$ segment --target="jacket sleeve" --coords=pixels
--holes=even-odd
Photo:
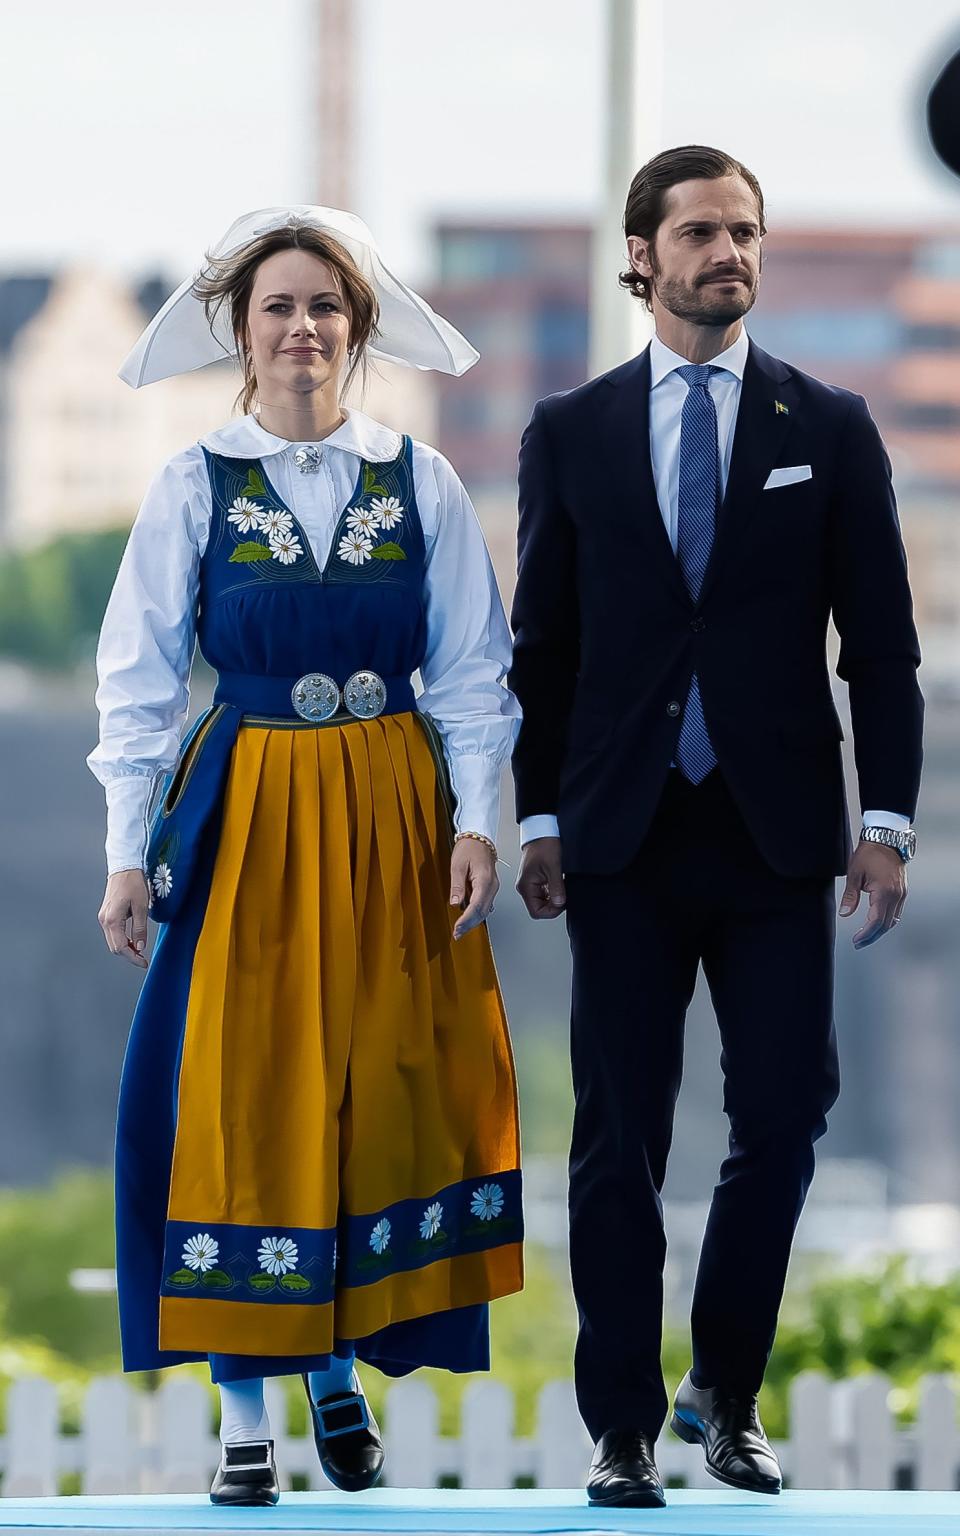
[[[540,401],[522,438],[519,460],[518,576],[512,611],[514,647],[509,683],[520,703],[522,719],[512,758],[518,820],[556,814],[569,717],[579,666],[580,638],[575,529],[558,491],[544,406]]]
[[[920,653],[890,464],[881,436],[862,397],[856,396],[842,428],[835,485],[830,568],[832,614],[841,640],[837,673],[848,685],[861,808],[884,807],[913,819],[918,798],[922,759],[923,700],[917,678]]]

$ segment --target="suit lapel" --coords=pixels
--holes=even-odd
[[[776,463],[795,418],[796,396],[790,371],[783,363],[765,353],[751,342],[745,366],[726,490],[719,514],[713,549],[701,590],[701,601],[744,541],[751,521],[761,509],[764,483]]]
[[[672,586],[688,605],[690,600],[658,503],[650,452],[649,400],[650,394],[650,360],[648,347],[636,358],[605,376],[605,387],[597,396],[603,445],[601,460],[610,483],[607,492],[613,502],[626,502],[636,511],[636,527],[650,558],[652,571]]]

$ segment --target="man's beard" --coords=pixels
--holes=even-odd
[[[756,300],[759,286],[759,274],[755,275],[752,282],[738,277],[734,291],[719,291],[719,286],[715,281],[690,285],[678,279],[657,281],[660,272],[654,269],[656,295],[662,305],[677,318],[699,325],[715,327],[729,325],[742,318],[752,307]]]

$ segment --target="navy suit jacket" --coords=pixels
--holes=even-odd
[[[539,401],[521,442],[519,478],[519,569],[513,612],[515,648],[510,680],[524,711],[513,759],[518,818],[545,812],[558,815],[566,870],[602,873],[622,868],[637,854],[657,807],[677,747],[681,710],[694,670],[699,675],[704,714],[722,774],[762,854],[777,871],[792,878],[843,874],[849,859],[850,835],[841,759],[842,730],[830,688],[826,634],[831,615],[841,638],[837,674],[848,683],[861,806],[914,816],[920,780],[923,703],[916,674],[920,657],[889,461],[864,398],[807,376],[750,344],[742,386],[728,480],[706,576],[696,602],[688,594],[658,506],[649,452],[649,351],[572,391]],[[772,468],[810,464],[812,479],[764,491]]]

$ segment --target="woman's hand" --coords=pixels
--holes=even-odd
[[[451,879],[450,904],[464,909],[453,930],[454,939],[461,938],[491,914],[500,883],[496,868],[496,852],[476,837],[461,837],[455,844],[451,860]]]
[[[150,895],[143,870],[131,869],[118,872],[108,877],[104,898],[98,916],[108,947],[112,953],[120,955],[139,968],[146,969],[148,964],[146,955],[147,923]]]

